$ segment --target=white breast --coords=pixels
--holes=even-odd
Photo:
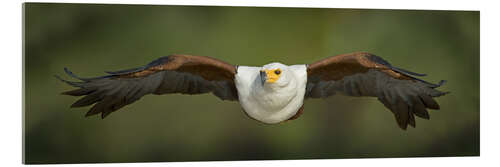
[[[289,72],[291,72],[291,80],[289,84],[278,89],[271,89],[263,87],[261,83],[259,73],[261,69],[260,67],[239,66],[235,80],[235,84],[238,91],[239,101],[245,112],[251,117],[259,121],[270,124],[278,123],[287,120],[296,114],[302,105],[304,98],[307,79],[306,65],[293,65],[288,67]]]

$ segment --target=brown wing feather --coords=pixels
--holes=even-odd
[[[158,62],[153,62],[143,70],[135,72],[118,75],[120,77],[143,77],[152,74],[156,72],[168,70],[173,71],[184,72],[188,72],[192,74],[198,75],[209,81],[218,80],[225,80],[232,81],[236,72],[236,67],[223,61],[219,60],[209,57],[202,56],[182,55],[172,55],[156,60]]]
[[[308,65],[307,71],[308,75],[308,81],[306,89],[306,97],[311,98],[324,98],[335,94],[339,92],[349,96],[369,96],[376,97],[389,109],[394,113],[397,123],[402,129],[406,129],[408,124],[415,127],[415,120],[414,115],[427,119],[430,119],[426,109],[439,109],[439,105],[434,101],[433,97],[442,96],[448,92],[441,92],[435,89],[445,83],[442,81],[438,84],[433,84],[419,79],[414,76],[424,76],[424,74],[420,74],[397,68],[393,66],[381,58],[372,54],[363,52],[358,52],[330,57],[312,64]]]
[[[79,96],[85,96],[76,102],[70,107],[82,107],[94,104],[94,105],[85,116],[89,116],[101,113],[102,118],[119,109],[138,100],[143,96],[149,94],[165,94],[172,93],[193,94],[212,93],[223,100],[238,100],[237,92],[233,80],[236,73],[236,67],[223,61],[208,57],[185,55],[172,55],[160,58],[144,66],[127,70],[123,70],[114,72],[108,72],[110,75],[92,78],[82,78],[75,75],[65,68],[67,74],[82,81],[78,82],[67,81],[57,77],[63,81],[79,89],[63,92],[64,95]]]
[[[394,78],[408,80],[412,78],[401,74],[394,71],[383,62],[379,62],[373,61],[375,56],[369,53],[363,52],[358,52],[354,53],[344,54],[330,57],[316,62],[308,66],[307,72],[309,76],[314,75],[318,75],[323,80],[341,80],[345,76],[349,76],[358,73],[366,73],[370,69],[376,69]]]

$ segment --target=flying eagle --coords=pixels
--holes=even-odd
[[[435,89],[445,83],[444,79],[437,84],[430,83],[415,77],[426,75],[412,72],[393,66],[383,59],[370,53],[358,52],[329,57],[311,64],[289,65],[278,63],[270,63],[261,67],[243,66],[236,66],[210,57],[174,54],[160,58],[142,67],[113,72],[106,72],[110,75],[92,78],[82,78],[75,75],[65,67],[66,74],[82,81],[76,82],[64,80],[57,76],[62,81],[79,89],[61,93],[67,95],[84,97],[75,102],[71,107],[82,107],[94,104],[85,116],[92,116],[100,113],[102,118],[119,109],[138,100],[143,96],[149,94],[159,95],[172,93],[191,94],[211,93],[222,100],[239,101],[245,113],[251,118],[267,124],[274,124],[298,118],[303,113],[303,100],[309,98],[325,98],[333,95],[338,92],[350,96],[364,96],[375,97],[387,107],[393,113],[400,128],[406,129],[408,124],[415,127],[415,115],[425,119],[429,119],[428,109],[440,109],[439,104],[432,98],[441,96],[447,93]]]

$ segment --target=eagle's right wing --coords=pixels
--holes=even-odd
[[[101,113],[102,118],[119,109],[138,100],[143,96],[149,94],[165,94],[172,93],[193,94],[212,93],[223,100],[238,100],[238,96],[236,88],[234,84],[234,76],[236,73],[236,66],[227,63],[213,58],[208,57],[185,55],[170,55],[156,60],[143,67],[113,72],[108,72],[110,75],[92,78],[82,78],[75,75],[65,68],[66,73],[71,76],[82,81],[79,82],[66,81],[57,76],[56,77],[74,87],[78,87],[78,89],[70,91],[64,92],[62,94],[74,96],[85,96],[76,102],[70,107],[81,107],[95,104],[85,116],[89,116]]]

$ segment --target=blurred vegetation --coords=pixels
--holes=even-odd
[[[352,158],[367,157],[479,156],[479,11],[434,11],[294,8],[171,6],[145,5],[59,4],[26,3],[24,7],[25,47],[25,112],[24,117],[25,139],[25,163],[68,163],[235,160]],[[449,82],[439,90],[452,91],[449,95],[437,99],[441,106],[440,111],[430,111],[431,120],[417,119],[417,128],[410,128],[406,131],[399,129],[391,112],[374,98],[358,98],[339,96],[326,99],[314,99],[305,101],[305,112],[299,119],[276,125],[265,125],[248,118],[242,111],[238,103],[220,100],[212,95],[181,95],[177,94],[158,96],[149,95],[102,120],[98,116],[83,118],[88,108],[68,108],[77,98],[58,94],[73,88],[53,78],[54,74],[69,78],[63,71],[63,67],[68,67],[78,75],[86,77],[104,75],[103,71],[126,69],[143,65],[159,57],[175,53],[210,56],[238,65],[262,65],[274,61],[289,64],[311,63],[326,57],[355,51],[367,51],[380,56],[399,67],[429,75],[423,79],[434,82],[444,79]]]

